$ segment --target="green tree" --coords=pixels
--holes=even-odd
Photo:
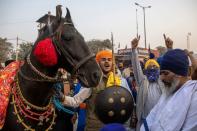
[[[96,54],[97,52],[103,49],[112,49],[112,44],[110,40],[108,39],[103,40],[93,39],[94,40],[87,41],[87,44],[91,51],[92,52]]]
[[[26,55],[32,50],[33,44],[33,43],[28,42],[24,42],[20,44],[19,43],[18,56],[18,60],[23,60]],[[15,59],[16,57],[16,52],[12,54],[12,58]]]
[[[8,60],[11,54],[12,49],[13,49],[12,43],[6,41],[8,40],[6,38],[2,39],[4,38],[0,38],[0,63],[4,63],[7,59]]]

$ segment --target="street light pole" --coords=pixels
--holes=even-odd
[[[136,30],[137,32],[136,37],[138,37],[138,19],[137,12],[137,8],[136,10]]]
[[[191,34],[190,31],[187,35],[187,49],[190,50],[190,38]]]
[[[144,23],[144,38],[145,48],[147,48],[147,47],[146,44],[147,46],[146,41],[146,27],[145,14],[145,9],[147,8],[151,8],[151,6],[143,6],[137,3],[134,4],[142,8],[143,9]]]
[[[18,41],[19,39],[17,35],[16,42],[16,55],[15,59],[17,62],[18,58]]]
[[[144,20],[144,36],[145,48],[146,50],[146,30],[145,17],[145,8],[143,6],[143,10]]]

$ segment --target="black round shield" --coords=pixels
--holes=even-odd
[[[133,108],[133,99],[130,92],[126,89],[123,87],[117,86],[113,86],[108,88],[107,88],[99,93],[96,98],[95,105],[95,111],[97,116],[102,122],[106,124],[111,123],[123,123],[127,121],[131,115]]]

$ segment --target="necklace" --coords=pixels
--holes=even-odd
[[[52,77],[48,76],[41,72],[37,69],[35,68],[37,67],[33,66],[33,64],[31,62],[30,58],[30,54],[28,54],[27,59],[26,57],[27,62],[30,66],[33,71],[40,76],[45,79],[50,81],[54,81],[54,82],[58,81],[56,77]]]
[[[16,76],[14,85],[12,89],[12,100],[11,104],[13,104],[14,110],[14,112],[13,112],[16,116],[18,120],[16,121],[21,124],[22,124],[25,129],[26,130],[35,131],[35,129],[31,128],[32,127],[25,123],[24,118],[27,118],[38,122],[37,126],[42,126],[44,121],[47,122],[49,121],[49,118],[52,114],[52,119],[49,126],[45,131],[51,130],[53,125],[55,124],[55,120],[56,116],[55,110],[51,102],[51,99],[48,105],[44,107],[40,107],[32,104],[29,102],[24,98],[20,89],[18,78],[17,76]],[[35,112],[35,110],[37,111],[39,112]],[[23,118],[21,117],[22,115],[23,117]]]
[[[14,115],[15,113],[18,119],[17,122],[22,124],[26,131],[27,130],[32,131],[37,131],[34,129],[30,127],[32,126],[28,126],[20,116],[19,114],[20,114],[18,110],[17,109],[16,102],[13,94],[12,97],[12,101],[14,108]],[[53,109],[53,115],[52,120],[49,126],[45,131],[48,131],[52,129],[52,126],[56,123],[54,122],[56,117],[55,109]]]
[[[18,93],[20,97],[25,104],[34,109],[37,110],[43,111],[48,109],[52,104],[52,99],[50,99],[49,103],[47,103],[49,104],[43,107],[37,106],[32,104],[26,100],[22,94],[21,89],[20,91],[20,86],[18,80],[18,75],[16,78],[16,87],[15,85],[16,89],[17,95]]]
[[[40,121],[40,124],[42,124],[43,120],[49,121],[48,120],[50,119],[48,118],[52,113],[52,109],[53,109],[52,104],[50,108],[49,108],[45,111],[41,113],[37,113],[30,110],[32,109],[27,105],[24,104],[26,103],[23,103],[19,96],[18,96],[15,88],[14,87],[12,91],[15,98],[15,103],[20,111],[21,114],[23,114],[23,116],[29,118],[33,120]]]

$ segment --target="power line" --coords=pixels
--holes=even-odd
[[[35,20],[28,20],[26,21],[18,21],[12,22],[0,23],[0,26],[9,25],[13,25],[16,24],[14,25],[18,24],[31,23],[35,23]]]
[[[16,38],[11,38],[7,39],[7,38],[5,39],[10,41],[11,40],[16,40]]]
[[[17,41],[17,39],[21,41],[29,43],[33,43],[33,42],[22,39],[18,37],[14,38],[9,38],[5,40],[12,41]]]
[[[24,42],[31,43],[32,43],[32,42],[25,40],[24,40],[20,38],[17,38],[20,40]]]
[[[28,43],[32,43],[32,42],[22,39],[17,36],[16,38],[9,38],[5,40],[7,41],[8,40],[12,40],[16,41],[16,46],[15,48],[16,58],[14,59],[18,60],[18,46],[20,45],[19,42],[20,41],[27,42]]]

